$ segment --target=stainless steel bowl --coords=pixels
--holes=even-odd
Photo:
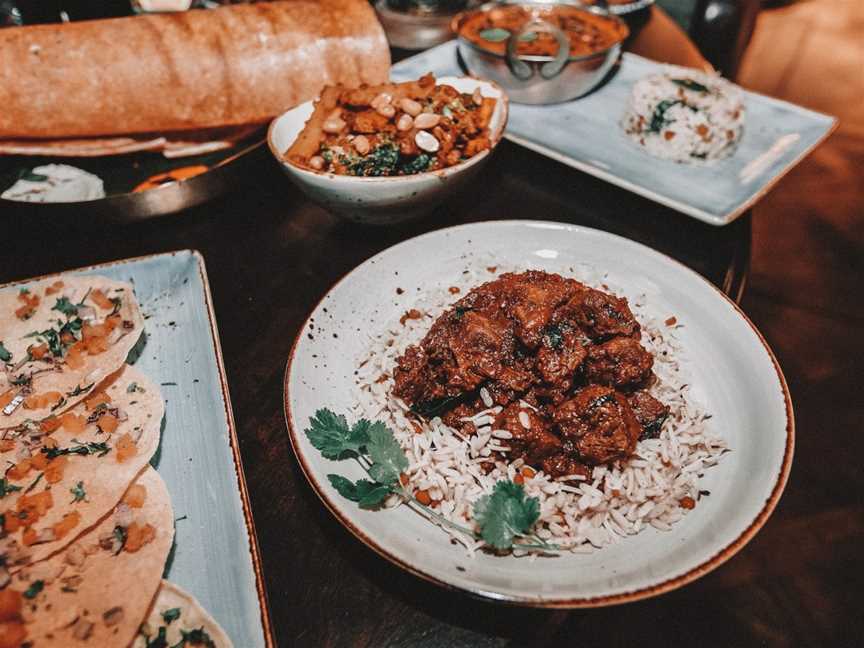
[[[525,3],[512,3],[527,9],[546,10],[557,5],[575,6],[584,11],[601,15],[619,23],[622,35],[619,41],[606,49],[585,56],[571,57],[569,40],[564,32],[554,25],[538,17],[526,23],[521,30],[510,35],[507,41],[506,53],[502,55],[482,48],[461,35],[461,27],[470,16],[503,6],[496,3],[485,4],[476,9],[458,14],[452,21],[451,28],[457,36],[459,53],[469,73],[476,77],[491,80],[503,87],[513,102],[527,104],[550,104],[568,101],[588,93],[599,84],[618,60],[622,43],[629,33],[625,22],[601,7],[569,2],[531,2]],[[520,37],[529,32],[547,32],[554,36],[560,46],[555,56],[517,55],[516,48]]]

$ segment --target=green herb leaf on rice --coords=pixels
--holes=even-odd
[[[2,341],[0,341],[0,361],[5,362],[10,362],[12,359],[12,354],[4,346]]]
[[[490,545],[498,549],[507,549],[512,547],[516,537],[527,534],[539,518],[540,511],[539,500],[534,497],[526,497],[523,487],[509,480],[497,482],[491,495],[485,495],[476,501],[474,507],[474,517],[479,526],[482,539]]]
[[[306,434],[311,444],[326,458],[336,460],[357,455],[369,441],[369,430],[371,423],[363,418],[350,428],[344,416],[335,414],[327,409],[320,409],[310,420],[310,427],[306,430]]]
[[[9,483],[5,477],[0,479],[0,498],[4,497],[8,494],[22,490],[22,487]]]
[[[370,475],[377,481],[383,484],[391,484],[398,481],[401,473],[408,469],[409,463],[401,447],[391,431],[382,422],[376,422],[369,427],[369,440],[367,446],[368,453],[372,461],[372,465],[369,470]]]
[[[697,92],[706,93],[710,91],[708,87],[691,79],[685,79],[671,79],[672,82],[686,89]]]

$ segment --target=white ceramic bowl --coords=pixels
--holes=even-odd
[[[416,237],[388,249],[357,267],[328,292],[299,332],[285,374],[285,410],[291,441],[302,469],[324,504],[354,535],[386,559],[430,581],[494,599],[526,605],[557,607],[587,607],[627,602],[663,593],[695,580],[729,559],[755,535],[773,511],[789,475],[794,443],[794,424],[789,394],[777,362],[761,335],[734,303],[703,278],[672,259],[635,242],[597,230],[559,223],[500,221],[449,228]],[[347,415],[356,396],[354,374],[362,354],[368,352],[370,338],[414,305],[418,289],[445,288],[468,267],[484,269],[496,264],[574,274],[569,268],[587,267],[609,275],[603,279],[633,301],[644,294],[646,314],[661,322],[674,315],[681,326],[675,330],[683,352],[678,359],[690,379],[691,396],[713,415],[711,428],[726,439],[730,450],[717,465],[705,470],[699,486],[711,493],[667,532],[649,528],[591,554],[568,554],[531,561],[521,558],[478,553],[470,558],[437,527],[405,507],[368,512],[338,494],[326,477],[333,472],[354,479],[364,476],[360,466],[324,459],[303,432],[316,409],[325,408]]]
[[[313,111],[313,102],[309,101],[286,112],[272,122],[268,132],[268,144],[271,152],[291,180],[313,200],[329,210],[354,221],[369,224],[387,224],[401,221],[427,213],[442,203],[449,194],[469,183],[477,174],[501,139],[508,118],[508,100],[503,91],[495,84],[466,77],[443,77],[436,80],[440,84],[451,85],[461,92],[470,93],[479,87],[483,96],[497,98],[497,104],[490,123],[490,148],[459,164],[445,169],[406,176],[384,177],[358,177],[311,171],[297,166],[285,160],[283,156],[302,130]]]

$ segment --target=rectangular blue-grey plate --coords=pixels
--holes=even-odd
[[[146,343],[135,365],[160,386],[167,407],[161,444],[153,463],[166,483],[171,496],[176,522],[175,545],[164,576],[194,595],[228,633],[236,648],[274,647],[275,643],[268,615],[258,547],[244,479],[210,291],[203,258],[197,251],[184,250],[73,270],[72,274],[97,274],[133,283],[145,320]]]
[[[509,119],[504,136],[514,142],[616,185],[713,225],[724,225],[733,221],[769,191],[771,187],[829,135],[836,126],[835,118],[752,92],[744,91],[747,113],[744,134],[734,154],[709,166],[686,165],[653,157],[631,142],[623,133],[620,122],[634,83],[643,77],[675,68],[626,52],[614,76],[588,96],[566,103],[543,106],[511,104]],[[395,64],[390,75],[397,81],[414,79],[428,72],[441,76],[465,75],[457,60],[457,42],[451,41]]]

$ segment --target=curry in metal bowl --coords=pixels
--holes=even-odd
[[[519,5],[499,6],[486,11],[479,11],[471,14],[459,25],[459,35],[481,49],[500,55],[506,54],[508,42],[512,35],[517,35],[516,52],[518,56],[543,56],[554,57],[559,49],[558,42],[552,33],[539,31],[529,31],[519,34],[529,22],[541,20],[554,26],[563,32],[569,42],[569,57],[574,58],[588,56],[608,49],[628,36],[628,29],[625,23],[612,17],[594,13],[576,5],[557,4],[553,5]]]

